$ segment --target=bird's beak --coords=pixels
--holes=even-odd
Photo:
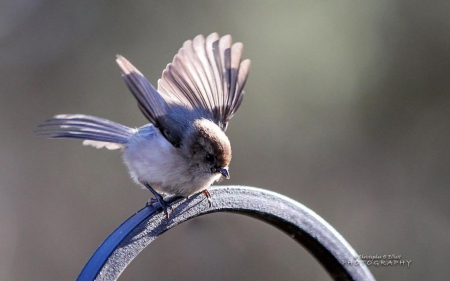
[[[228,179],[230,178],[229,171],[228,173],[228,168],[218,168],[218,172],[219,172],[225,177]]]

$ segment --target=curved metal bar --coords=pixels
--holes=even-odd
[[[212,198],[212,204],[210,208],[207,198],[200,193],[187,198],[168,197],[164,199],[173,207],[173,212],[168,221],[159,209],[157,204],[143,208],[117,228],[102,244],[88,262],[80,274],[77,280],[117,280],[120,275],[131,261],[146,247],[164,232],[190,219],[210,213],[221,212],[230,212],[250,216],[270,224],[280,229],[306,248],[325,268],[334,280],[375,280],[366,266],[361,262],[358,266],[348,261],[354,261],[357,254],[339,233],[318,215],[301,204],[289,198],[273,192],[257,188],[241,186],[219,186],[208,189]]]

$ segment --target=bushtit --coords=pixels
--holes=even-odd
[[[231,160],[231,149],[229,140],[225,133],[228,123],[242,102],[244,93],[243,88],[249,72],[250,61],[241,59],[243,48],[242,43],[232,44],[231,35],[220,37],[216,32],[205,38],[201,35],[185,42],[173,60],[163,72],[156,90],[147,80],[129,61],[118,54],[116,61],[121,68],[126,85],[137,100],[140,109],[150,123],[137,129],[130,128],[102,118],[78,114],[58,114],[41,125],[36,134],[55,139],[62,138],[83,139],[83,144],[97,148],[122,149],[123,159],[133,180],[149,189],[161,206],[168,218],[168,207],[160,193],[187,197],[201,190],[209,197],[206,188],[222,177],[229,178],[228,168]]]

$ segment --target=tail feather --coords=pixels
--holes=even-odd
[[[38,127],[39,128],[35,133],[40,136],[46,136],[53,139],[68,138],[87,140],[84,145],[91,145],[98,148],[102,147],[113,148],[119,148],[121,145],[126,144],[131,136],[135,131],[134,129],[124,126],[106,119],[92,116],[77,114],[64,114],[60,115],[57,115],[50,119]],[[108,144],[119,144],[116,146]]]

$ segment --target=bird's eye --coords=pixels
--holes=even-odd
[[[208,153],[206,153],[205,158],[205,160],[209,162],[213,162],[215,159],[215,158],[212,154]]]

